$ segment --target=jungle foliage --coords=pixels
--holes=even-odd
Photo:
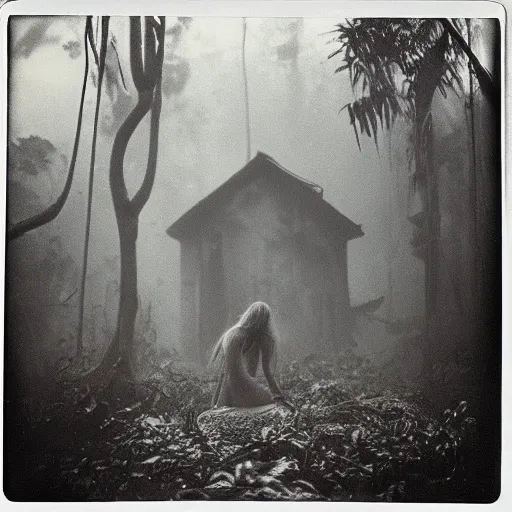
[[[138,391],[139,400],[135,403],[110,403],[89,389],[67,388],[65,400],[45,409],[29,423],[35,426],[24,434],[40,441],[30,461],[36,483],[46,482],[40,491],[46,500],[57,496],[72,500],[232,500],[424,501],[465,500],[472,491],[473,442],[477,424],[466,401],[459,403],[441,413],[418,391],[407,390],[383,376],[365,360],[355,356],[330,363],[312,358],[290,364],[282,371],[282,386],[299,410],[296,414],[251,434],[248,442],[240,443],[227,432],[218,432],[215,438],[207,438],[196,428],[195,415],[209,407],[210,395],[215,383],[211,379],[177,363],[175,355],[172,362],[153,368]]]
[[[359,146],[359,134],[365,134],[377,141],[378,128],[389,130],[396,118],[401,117],[422,122],[429,109],[432,96],[436,89],[445,97],[449,89],[461,92],[463,88],[462,78],[464,67],[469,62],[484,94],[489,98],[495,98],[496,92],[491,75],[481,64],[464,38],[465,30],[464,19],[405,19],[383,18],[379,19],[355,18],[338,24],[334,32],[336,36],[333,42],[339,47],[329,55],[329,59],[342,57],[342,63],[336,70],[337,74],[348,69],[355,100],[341,108],[347,110]]]

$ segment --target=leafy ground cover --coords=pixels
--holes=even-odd
[[[188,369],[170,364],[155,371],[139,391],[140,400],[129,404],[111,404],[87,390],[68,389],[68,397],[45,411],[26,434],[37,441],[38,449],[31,450],[29,486],[38,484],[47,499],[74,500],[228,500],[465,501],[471,483],[476,424],[465,401],[439,415],[420,392],[389,385],[369,364],[358,358],[340,363],[329,363],[311,358],[299,363],[293,363],[281,371],[281,383],[291,401],[297,406],[297,413],[251,434],[249,440],[239,444],[224,431],[208,439],[197,429],[196,414],[208,408],[214,382]]]

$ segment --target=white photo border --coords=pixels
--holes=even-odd
[[[511,227],[512,223],[512,200],[511,169],[506,149],[512,146],[512,136],[506,128],[512,126],[512,116],[510,106],[511,93],[508,89],[507,72],[510,68],[511,36],[508,16],[512,11],[512,0],[493,1],[441,0],[382,0],[332,1],[294,0],[187,0],[175,1],[154,0],[114,2],[94,0],[53,0],[49,2],[34,0],[0,1],[0,139],[7,142],[7,106],[8,20],[11,15],[162,15],[202,17],[308,17],[341,19],[347,17],[399,17],[498,18],[501,29],[501,99],[502,225],[502,281],[503,287],[502,304],[503,312],[502,349],[502,476],[501,495],[496,503],[487,505],[457,504],[352,503],[338,502],[327,503],[267,502],[175,502],[49,503],[14,503],[7,500],[3,492],[0,496],[0,508],[11,511],[28,510],[48,511],[65,510],[71,506],[76,510],[166,510],[190,511],[205,510],[239,511],[242,506],[246,512],[259,510],[263,506],[270,509],[295,512],[319,507],[324,510],[377,510],[387,507],[408,510],[412,509],[425,511],[466,507],[486,508],[491,507],[495,510],[509,510],[512,502],[512,349],[510,345],[512,329],[512,304],[511,300],[512,274],[510,270],[512,259]],[[0,283],[5,283],[5,209],[7,144],[1,144],[0,149],[2,176],[0,180],[0,196],[2,203],[0,222]],[[4,314],[0,318],[0,363],[3,369],[4,345]],[[2,435],[0,446],[0,456],[3,462],[3,407],[0,411]],[[0,378],[0,394],[3,398],[4,380]],[[3,313],[4,294],[0,293],[0,304]],[[0,480],[3,480],[3,463],[0,467]]]

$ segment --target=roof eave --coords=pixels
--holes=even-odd
[[[350,240],[360,238],[365,235],[362,229],[362,225],[357,225],[356,223],[355,227],[356,227],[353,234],[350,238]]]
[[[186,212],[171,225],[166,231],[170,237],[179,241],[186,237],[193,229],[190,225],[190,221],[195,218],[208,203],[214,195],[227,186],[233,186],[240,178],[245,176],[250,172],[250,168],[254,166],[259,160],[264,160],[271,163],[278,168],[284,173],[289,176],[297,178],[301,181],[305,189],[312,193],[313,200],[320,201],[319,207],[326,207],[330,217],[334,213],[341,228],[342,227],[346,234],[345,239],[348,240],[359,238],[364,235],[360,225],[356,224],[339,212],[323,198],[322,188],[313,183],[298,177],[283,167],[270,156],[262,152],[258,151],[257,155],[247,163],[236,173],[223,184],[209,194]]]

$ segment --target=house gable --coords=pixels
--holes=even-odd
[[[309,181],[299,177],[287,170],[266,154],[259,152],[256,156],[223,184],[189,210],[167,229],[167,234],[176,239],[180,240],[198,231],[204,220],[216,215],[227,202],[241,189],[248,186],[252,181],[263,179],[271,180],[276,190],[283,189],[283,194],[298,193],[301,197],[301,203],[310,213],[335,229],[341,237],[347,240],[360,237],[363,233],[360,226],[354,223],[340,213],[322,198],[323,191],[321,187]]]

